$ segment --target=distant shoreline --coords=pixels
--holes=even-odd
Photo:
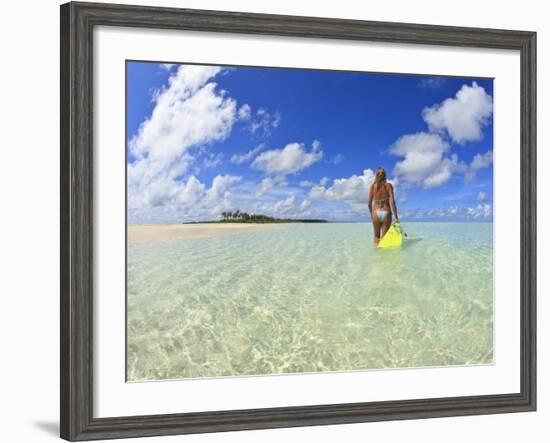
[[[328,223],[328,221],[320,219],[282,219],[256,220],[221,220],[189,222],[181,222],[185,225],[200,224],[245,224],[249,225],[262,224],[270,224],[293,223]]]
[[[206,238],[245,233],[270,231],[282,227],[286,223],[261,223],[255,224],[230,222],[232,223],[209,222],[203,223],[196,222],[184,224],[129,224],[127,231],[128,245],[157,241],[181,239]]]

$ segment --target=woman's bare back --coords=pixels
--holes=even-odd
[[[389,187],[392,186],[388,183],[379,183],[377,187],[374,183],[372,186],[372,190],[373,200],[375,204],[375,209],[385,209],[390,210],[390,192]]]

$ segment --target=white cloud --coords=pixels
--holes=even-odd
[[[484,154],[477,154],[469,165],[459,159],[456,154],[451,154],[449,140],[455,143],[463,144],[468,141],[480,140],[483,136],[482,128],[489,123],[493,108],[492,99],[480,85],[473,81],[472,85],[463,85],[454,98],[448,98],[440,104],[424,108],[422,115],[429,128],[429,132],[422,132],[401,136],[387,151],[392,155],[404,157],[395,163],[393,174],[402,180],[405,186],[418,186],[427,189],[444,185],[457,173],[464,174],[465,180],[470,181],[474,180],[478,170],[489,166],[492,162],[492,150]],[[431,79],[421,80],[421,85],[428,87]]]
[[[205,159],[204,157],[203,163],[206,168],[213,168],[221,165],[223,161],[224,156],[222,152],[217,152],[219,153],[207,153]]]
[[[311,205],[311,201],[307,199],[304,199],[301,203],[299,207],[300,211],[304,211],[308,209]]]
[[[450,146],[439,134],[427,133],[419,133],[402,136],[390,147],[389,154],[403,156],[404,160],[397,161],[394,167],[393,174],[402,180],[404,184],[420,186],[427,189],[444,185],[457,173],[464,174],[465,181],[470,182],[474,180],[479,169],[488,167],[492,164],[493,156],[492,151],[488,151],[484,154],[476,154],[469,165],[459,160],[456,154],[449,155]]]
[[[184,179],[189,165],[194,160],[192,149],[201,148],[213,142],[224,140],[229,135],[234,124],[238,119],[236,101],[217,89],[217,84],[211,81],[223,69],[209,66],[190,66],[182,65],[171,73],[167,86],[157,91],[154,97],[154,108],[149,117],[142,122],[137,133],[129,142],[129,152],[131,160],[128,166],[128,199],[130,213],[147,212],[147,208],[165,206],[173,208],[172,212],[195,205],[201,197],[205,197],[205,187],[194,175]],[[213,166],[221,162],[221,153],[205,157],[205,166]],[[213,187],[219,186],[215,179]]]
[[[207,198],[210,200],[217,200],[221,198],[225,198],[230,187],[234,184],[241,180],[241,177],[228,175],[219,175],[214,178],[211,188],[207,191]]]
[[[218,175],[213,179],[211,187],[207,189],[195,176],[191,176],[185,181],[174,182],[168,179],[162,180],[155,180],[150,186],[146,188],[144,194],[129,196],[129,223],[158,222],[177,222],[216,217],[224,210],[232,209],[235,205],[231,189],[236,183],[240,181],[241,177],[226,175]]]
[[[317,147],[313,146],[311,151],[307,151],[302,143],[290,143],[282,149],[277,149],[266,151],[257,156],[252,163],[253,168],[264,172],[268,174],[275,174],[284,175],[298,172],[312,165],[323,158],[323,152]]]
[[[436,169],[427,177],[424,179],[423,184],[425,188],[429,188],[441,186],[449,181],[452,177],[454,172],[463,170],[463,164],[459,162],[456,154],[454,154],[449,158],[443,158]]]
[[[473,208],[472,207],[468,208],[467,213],[470,218],[476,218],[474,219],[484,218],[488,218],[491,216],[492,212],[492,208],[490,204],[485,203],[483,204],[479,204],[477,207]]]
[[[173,64],[163,63],[164,64],[160,64],[161,68],[167,71],[171,71],[172,68],[177,65]]]
[[[326,188],[321,185],[313,187],[310,191],[309,196],[313,199],[317,199],[343,201],[353,206],[363,205],[367,203],[371,186],[374,180],[374,172],[370,169],[365,169],[362,175],[353,175],[348,178],[334,179],[332,187]]]
[[[421,186],[426,189],[443,185],[449,181],[455,172],[464,171],[465,167],[464,163],[459,161],[456,155],[446,156],[451,146],[438,134],[420,132],[420,133],[404,135],[397,140],[389,149],[389,153],[393,155],[404,157],[404,159],[397,162],[392,173],[397,177],[406,185],[416,185]]]
[[[272,178],[268,177],[262,180],[256,193],[256,196],[259,197],[261,196],[273,188],[275,184],[275,182]]]
[[[204,190],[204,186],[195,176],[191,176],[185,181],[181,181],[175,182],[168,177],[156,179],[152,182],[139,194],[130,193],[128,197],[128,206],[132,209],[140,209],[150,207],[156,207],[164,205],[167,201],[184,207],[196,203],[201,196]]]
[[[251,119],[249,127],[250,133],[266,137],[270,136],[273,130],[277,128],[279,125],[282,117],[280,112],[271,113],[264,109],[260,107]]]
[[[236,154],[232,156],[230,160],[232,164],[237,164],[239,165],[250,161],[261,151],[265,149],[265,144],[261,144],[243,154]]]
[[[338,154],[334,156],[333,156],[331,160],[331,163],[335,164],[335,165],[339,164],[343,161],[343,157],[344,158],[342,154]]]
[[[259,197],[267,193],[276,187],[281,188],[287,187],[288,183],[284,175],[269,177],[264,178],[260,183],[257,190],[255,196]]]
[[[400,218],[405,219],[444,219],[465,220],[469,220],[473,219],[478,220],[490,220],[492,213],[492,208],[490,204],[485,203],[474,207],[462,207],[454,206],[446,208],[422,209],[412,209],[400,211]]]
[[[492,151],[487,151],[486,153],[482,155],[480,154],[476,154],[473,159],[470,165],[470,169],[477,170],[487,167],[491,165],[493,160],[493,155]]]
[[[150,117],[141,124],[138,133],[130,142],[131,153],[140,160],[145,159],[158,162],[163,166],[177,159],[191,147],[205,144],[214,141],[225,139],[229,134],[236,119],[236,102],[231,98],[225,97],[216,90],[216,84],[208,81],[220,72],[220,68],[197,66],[180,66],[175,74],[169,78],[169,86],[160,91],[155,100],[155,106]]]
[[[294,205],[296,200],[296,198],[293,194],[289,194],[287,198],[283,200],[281,200],[275,203],[273,207],[274,211],[278,213],[284,213],[294,209]]]
[[[310,188],[317,185],[318,184],[314,182],[309,180],[303,180],[299,182],[299,186],[302,187],[306,188]],[[326,185],[329,181],[330,179],[327,177],[322,177],[319,181],[318,185],[322,187]]]
[[[469,165],[465,174],[465,180],[469,182],[473,181],[475,178],[478,170],[484,168],[491,166],[493,159],[493,154],[492,149],[483,154],[476,154]]]
[[[420,79],[418,84],[421,88],[428,89],[439,89],[444,84],[446,79],[444,77],[432,76],[431,77],[427,77],[423,78]]]
[[[251,107],[247,104],[243,104],[239,109],[238,114],[238,118],[242,120],[247,120],[250,118],[251,114]]]
[[[440,135],[423,132],[405,135],[399,138],[395,143],[390,146],[389,151],[390,154],[405,157],[412,153],[424,153],[429,154],[434,153],[441,154],[447,152],[450,146]]]
[[[354,211],[363,211],[367,210],[368,200],[371,186],[374,180],[374,172],[370,169],[365,169],[362,175],[356,175],[346,178],[335,179],[331,187],[325,188],[325,182],[311,188],[309,194],[309,199],[320,200],[338,201],[348,203]],[[395,186],[396,186],[395,180],[387,180]]]
[[[481,201],[485,201],[487,199],[487,195],[486,192],[480,191],[478,194],[478,200]]]
[[[443,133],[448,133],[449,137],[456,143],[463,144],[468,141],[477,141],[483,138],[482,128],[488,123],[493,111],[493,105],[491,96],[487,94],[484,88],[473,82],[472,85],[463,85],[454,98],[448,98],[440,104],[425,108],[421,114],[432,132]]]

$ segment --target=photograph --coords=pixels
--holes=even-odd
[[[274,67],[200,65],[191,63],[126,60],[126,181],[127,185],[126,316],[126,377],[129,382],[197,378],[487,365],[494,364],[493,317],[493,79],[411,73],[362,72]]]

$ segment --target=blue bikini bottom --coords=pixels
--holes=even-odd
[[[388,215],[389,211],[385,210],[378,209],[377,212],[379,221],[382,222],[383,222],[386,216]]]

